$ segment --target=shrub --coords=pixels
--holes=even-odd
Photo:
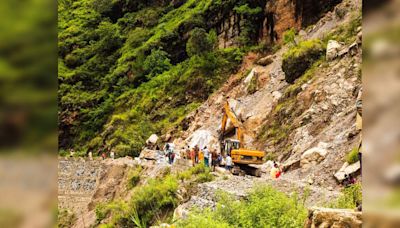
[[[289,83],[293,83],[298,78],[315,62],[320,59],[324,52],[325,48],[320,40],[315,39],[315,40],[304,41],[299,43],[298,45],[293,47],[286,52],[283,57],[282,68],[285,74],[285,80]]]
[[[203,173],[199,174],[196,180],[196,182],[200,183],[209,182],[215,179],[214,178],[214,177],[208,169],[205,173]]]
[[[284,32],[283,37],[283,43],[285,44],[289,44],[296,45],[295,39],[296,33],[295,29],[293,28],[290,29]]]
[[[144,224],[150,225],[153,220],[158,216],[164,213],[168,208],[173,209],[177,205],[178,201],[176,195],[178,187],[177,179],[172,176],[166,176],[163,180],[159,180],[155,179],[148,182],[148,184],[140,188],[136,189],[130,202],[129,205],[132,209],[130,213],[133,216],[136,212],[137,215]]]
[[[178,221],[178,227],[303,227],[307,214],[307,210],[295,195],[291,197],[286,196],[284,193],[276,191],[276,190],[269,186],[262,186],[251,192],[247,200],[237,200],[232,196],[225,194],[221,194],[215,211],[205,210],[203,212],[197,211],[191,213],[188,219]]]
[[[142,169],[142,167],[140,166],[136,166],[132,171],[131,169],[128,175],[128,189],[132,189],[134,187],[138,184],[140,180],[140,176]]]
[[[114,147],[115,152],[115,156],[118,157],[123,157],[129,155],[130,155],[131,149],[131,147],[129,145],[119,144]]]
[[[63,228],[67,228],[72,227],[77,218],[76,218],[75,214],[69,211],[64,209],[65,210],[58,211],[58,217],[57,219],[58,227]],[[3,223],[2,223],[3,225],[5,224]]]
[[[358,182],[358,183],[351,185],[347,187],[342,190],[343,195],[337,199],[337,201],[330,204],[328,206],[332,208],[346,208],[353,209],[355,208],[362,203],[362,188],[361,183]]]
[[[352,164],[358,161],[359,160],[358,153],[358,147],[354,147],[347,155],[346,157],[346,161],[350,164]]]

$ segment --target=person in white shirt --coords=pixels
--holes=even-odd
[[[232,167],[233,169],[233,164],[232,159],[229,154],[228,154],[225,159],[226,165],[226,169],[230,171],[231,171]]]
[[[204,159],[204,163],[206,167],[209,167],[209,157],[210,153],[206,145],[203,150]]]

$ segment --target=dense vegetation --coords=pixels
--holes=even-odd
[[[269,186],[262,186],[252,192],[249,196],[247,200],[237,200],[233,197],[223,193],[215,211],[208,210],[191,213],[190,218],[178,222],[178,227],[194,227],[198,228],[221,227],[303,227],[307,215],[307,211],[302,202],[305,202],[298,198],[296,194],[291,197],[287,197],[284,193],[277,191]]]
[[[261,15],[264,8],[262,1],[241,0],[217,1],[206,0],[198,1],[193,0],[181,1],[151,1],[61,0],[58,7],[59,21],[58,26],[59,36],[58,66],[59,94],[59,141],[61,150],[72,148],[79,152],[96,151],[102,148],[113,148],[118,155],[137,155],[149,135],[153,133],[164,134],[172,127],[178,126],[186,114],[193,110],[224,82],[230,74],[236,70],[240,63],[246,48],[257,44],[259,27],[262,23]],[[235,38],[239,48],[217,49],[217,31],[221,24],[232,11],[241,20],[239,36]],[[216,20],[209,20],[212,15]]]
[[[108,223],[101,225],[104,227],[149,227],[149,225],[165,222],[172,222],[172,215],[173,211],[178,204],[181,203],[178,194],[178,188],[181,187],[186,188],[188,192],[197,183],[207,182],[213,180],[213,177],[209,169],[202,164],[199,165],[174,175],[167,172],[162,176],[158,178],[148,180],[145,184],[133,188],[132,198],[128,202],[117,200],[110,202],[97,205],[96,210],[96,215],[99,225],[106,217],[111,217]],[[129,181],[133,180],[130,176]]]

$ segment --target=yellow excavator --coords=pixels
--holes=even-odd
[[[225,104],[223,109],[224,113],[222,120],[220,135],[219,139],[221,146],[221,154],[224,155],[230,154],[231,157],[234,164],[234,168],[232,169],[232,173],[236,175],[240,175],[247,174],[260,177],[261,173],[259,169],[249,165],[255,164],[256,165],[263,164],[263,159],[266,152],[254,150],[246,149],[245,150],[243,140],[244,128],[242,124],[238,119],[234,112],[231,110],[228,100]],[[237,139],[225,139],[226,133],[226,128],[228,117],[234,127]]]

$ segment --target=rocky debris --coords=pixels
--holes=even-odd
[[[356,55],[358,51],[357,48],[358,50],[359,44],[356,42],[352,43],[348,48],[348,51],[352,57],[353,56]]]
[[[313,207],[309,209],[308,216],[308,220],[306,221],[305,228],[315,228],[336,227],[344,227],[355,228],[362,227],[362,213],[349,209],[337,209],[325,208]]]
[[[192,148],[193,148],[197,145],[201,149],[205,147],[206,146],[211,149],[216,149],[218,152],[220,147],[218,140],[218,137],[212,134],[212,132],[208,130],[197,130],[192,134],[185,140],[186,144],[187,144]]]
[[[262,58],[257,61],[257,64],[262,66],[266,66],[272,63],[273,61],[273,57],[275,56],[271,55],[269,55],[267,56]]]
[[[158,160],[159,156],[159,152],[155,150],[151,150],[146,148],[142,150],[139,156],[140,159],[154,160]]]
[[[342,48],[344,46],[338,42],[334,40],[329,40],[327,45],[326,52],[326,59],[329,61],[335,59]]]
[[[304,169],[306,169],[313,165],[315,165],[319,163],[323,160],[324,160],[328,152],[326,146],[327,148],[326,143],[321,143],[323,142],[319,143],[317,147],[312,148],[306,151],[302,154],[300,162],[300,166]]]
[[[286,172],[300,168],[300,159],[291,159],[293,160],[286,161],[282,166],[282,171]]]
[[[360,169],[360,163],[358,160],[357,162],[350,165],[346,162],[343,165],[339,171],[334,174],[335,178],[340,182],[342,182],[345,178],[345,174],[347,174],[348,175],[357,173]]]
[[[153,134],[146,140],[146,144],[149,145],[153,145],[157,143],[159,137],[155,134]]]

